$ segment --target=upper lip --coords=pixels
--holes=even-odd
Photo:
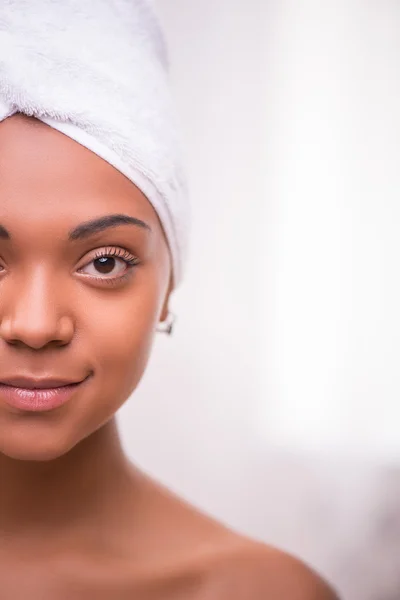
[[[52,378],[48,377],[44,378],[18,377],[10,377],[10,378],[1,379],[0,383],[12,386],[17,387],[28,389],[46,389],[59,387],[76,383],[80,383],[82,380],[74,380],[70,379],[58,378]]]

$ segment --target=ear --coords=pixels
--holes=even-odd
[[[164,321],[167,319],[169,312],[169,302],[173,287],[173,283],[172,274],[169,281],[169,284],[165,297],[160,316],[160,322]]]

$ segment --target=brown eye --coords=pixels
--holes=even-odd
[[[115,269],[118,258],[103,256],[92,261],[95,268],[98,273],[103,274],[110,274]],[[120,258],[120,262],[122,263],[124,262]]]
[[[133,256],[125,250],[118,249],[114,249],[109,251],[103,251],[99,253],[89,262],[83,267],[79,271],[98,279],[118,279],[124,276],[125,273],[130,270],[138,263],[138,259]],[[101,277],[103,276],[110,276],[108,277]]]

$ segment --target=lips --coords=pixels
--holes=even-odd
[[[0,405],[3,401],[14,410],[25,413],[34,412],[47,412],[60,407],[65,404],[77,394],[79,390],[83,389],[91,377],[89,374],[84,380],[57,378],[48,378],[8,377],[0,381]]]
[[[25,389],[48,389],[57,388],[79,383],[84,380],[81,378],[70,379],[62,378],[40,378],[18,377],[11,377],[0,380],[0,384],[2,384]]]

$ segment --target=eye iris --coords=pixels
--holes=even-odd
[[[100,257],[94,261],[94,263],[99,272],[103,274],[107,274],[111,272],[115,266],[115,258],[111,257]]]

